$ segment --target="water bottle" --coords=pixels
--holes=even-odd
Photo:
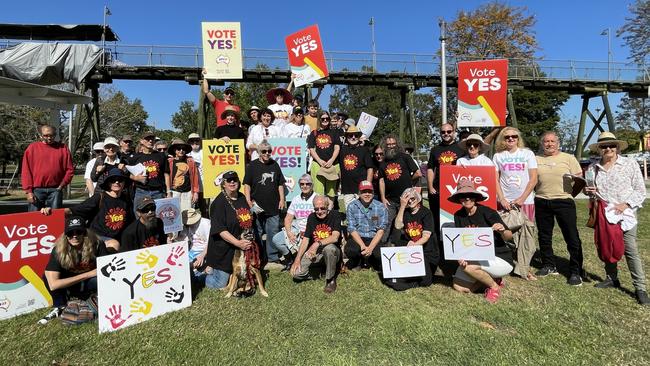
[[[589,187],[594,187],[595,185],[595,181],[594,172],[592,169],[588,169],[585,173],[586,185]]]

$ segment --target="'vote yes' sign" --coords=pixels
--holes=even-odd
[[[290,35],[285,38],[285,42],[287,49],[292,73],[296,75],[294,82],[296,87],[304,85],[328,76],[328,72],[318,26],[313,25]]]
[[[458,127],[505,126],[507,89],[508,60],[482,60],[480,61],[462,62],[458,63]]]

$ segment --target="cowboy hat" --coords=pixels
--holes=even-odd
[[[593,152],[597,152],[601,145],[606,145],[614,143],[618,145],[618,150],[621,151],[625,150],[628,146],[627,142],[622,140],[618,140],[615,135],[611,132],[605,131],[600,134],[596,143],[589,145],[589,149]]]
[[[240,118],[238,111],[233,107],[231,106],[226,106],[220,117],[222,119],[227,119],[225,118],[229,115],[233,115],[238,121]]]
[[[348,134],[361,133],[361,131],[355,125],[351,125],[345,132],[345,134]]]
[[[490,150],[490,145],[484,143],[483,139],[480,135],[476,134],[470,134],[466,139],[459,142],[459,147],[467,151],[468,150],[467,146],[467,142],[470,141],[476,141],[480,142],[481,146],[480,149],[481,153],[485,153]]]
[[[191,152],[192,150],[192,146],[180,139],[173,139],[169,147],[167,152],[171,155],[175,155],[175,151],[177,147],[182,147],[186,154]]]
[[[283,98],[283,103],[287,104],[291,102],[293,98],[292,94],[286,89],[282,88],[274,88],[267,91],[266,96],[267,102],[270,104],[275,104],[276,102],[275,98],[276,94],[280,93],[283,95],[284,99]]]
[[[465,179],[459,182],[455,193],[448,197],[448,201],[455,203],[460,203],[460,198],[468,196],[475,198],[476,201],[483,201],[487,199],[482,193],[476,190],[472,181]]]

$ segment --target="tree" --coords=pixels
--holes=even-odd
[[[171,124],[177,131],[178,129],[180,135],[186,138],[189,134],[197,132],[198,114],[198,110],[193,102],[189,101],[183,101],[180,105],[178,112],[174,113],[171,119]]]
[[[560,148],[562,151],[570,153],[574,151],[577,144],[578,121],[574,119],[565,119],[560,121],[557,125],[557,132],[560,142]],[[530,146],[526,140],[528,148]]]
[[[103,136],[112,136],[118,138],[123,135],[128,134],[132,135],[144,131],[148,115],[139,99],[130,100],[122,91],[109,87],[100,91],[100,114],[101,132]]]
[[[629,58],[640,65],[647,64],[650,59],[650,0],[636,0],[635,4],[630,6],[629,10],[632,16],[626,18],[626,22],[621,28],[617,30],[617,36],[622,37],[630,52]]]
[[[646,98],[631,98],[627,95],[626,95],[620,99],[622,100],[618,106],[619,109],[615,118],[617,128],[639,129],[643,131],[647,130],[649,125],[650,111],[650,101]]]
[[[569,97],[566,92],[546,91],[515,90],[512,95],[518,126],[524,137],[526,145],[535,152],[539,146],[539,138],[544,131],[555,130],[561,135],[565,135],[569,133],[577,134],[577,126],[573,126],[574,131],[565,131],[557,125],[560,120],[559,110]]]
[[[641,137],[638,131],[633,129],[617,129],[615,132],[617,139],[619,139],[628,142],[628,148],[621,152],[625,153],[630,153],[634,152],[639,151],[639,144]]]

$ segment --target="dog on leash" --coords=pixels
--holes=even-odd
[[[226,287],[227,292],[225,296],[227,298],[233,296],[240,297],[253,295],[258,287],[261,296],[268,297],[268,293],[265,289],[260,269],[259,250],[254,242],[253,247],[246,251],[236,249],[233,258],[232,265],[233,271],[230,276],[229,281]],[[253,240],[253,234],[247,231],[242,234],[242,239]]]

